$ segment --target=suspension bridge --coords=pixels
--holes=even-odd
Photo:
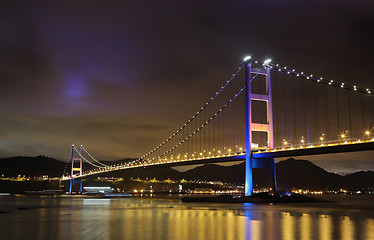
[[[274,159],[284,157],[374,150],[374,118],[371,105],[374,95],[369,88],[365,88],[315,76],[273,63],[269,59],[263,62],[256,61],[250,57],[246,57],[241,65],[214,93],[199,110],[190,117],[187,122],[156,147],[138,159],[114,165],[107,165],[94,158],[83,146],[76,148],[73,144],[68,161],[71,166],[70,174],[62,176],[62,180],[70,180],[70,193],[74,184],[79,184],[82,193],[82,177],[121,170],[145,167],[166,165],[175,166],[245,160],[246,165],[245,188],[245,195],[250,196],[253,191],[252,168],[267,168],[269,178],[271,183],[270,194],[275,194],[277,189]],[[96,168],[84,172],[82,166],[83,160]]]

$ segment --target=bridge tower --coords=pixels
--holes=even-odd
[[[82,175],[82,160],[83,148],[82,144],[81,146],[78,151],[79,151],[80,155],[75,152],[76,150],[74,145],[72,145],[71,156],[71,166],[70,185],[69,192],[71,195],[73,188],[74,184],[79,184],[80,186],[80,193],[82,193],[83,192],[82,179],[79,179],[73,178],[78,175]]]
[[[249,57],[245,59],[245,71],[246,97],[245,96],[246,103],[246,156],[245,187],[245,195],[250,196],[253,192],[253,168],[267,168],[271,184],[270,193],[273,196],[276,192],[276,178],[274,158],[258,159],[254,158],[252,154],[253,142],[253,132],[267,132],[267,149],[274,149],[273,117],[272,104],[271,73],[270,73],[271,69],[265,66],[271,61],[265,62],[265,63],[263,68],[258,68],[252,67],[252,62]],[[252,103],[255,101],[261,101],[266,102],[267,116],[266,123],[256,123],[252,122]],[[251,87],[252,75],[263,75],[266,85],[265,94],[253,93]]]

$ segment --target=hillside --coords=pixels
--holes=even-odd
[[[292,158],[286,159],[288,160],[281,161],[276,164],[276,171],[277,175],[278,185],[285,188],[314,188],[316,189],[333,188],[335,189],[344,187],[344,177],[337,174],[328,172],[309,161],[305,160],[296,160]]]
[[[6,158],[0,158],[0,176],[4,175],[6,177],[16,177],[19,175],[29,177],[40,176],[47,175],[53,177],[60,177],[64,170],[66,164],[58,160],[44,156],[30,157],[16,156],[18,157]]]
[[[297,160],[291,158],[276,163],[276,170],[278,187],[283,188],[335,189],[346,188],[353,189],[374,188],[374,172],[370,171],[363,171],[343,176],[333,173],[328,172],[309,161],[305,160]],[[167,166],[159,167],[150,167],[120,171],[93,176],[89,178],[101,177],[146,178],[154,178],[164,180],[169,178],[177,180],[180,179],[195,180],[218,181],[233,183],[240,185],[244,183],[244,178],[245,164],[243,163],[231,166],[224,166],[213,164],[208,164],[194,168],[185,172],[180,172]],[[4,158],[0,159],[0,175],[7,177],[17,177],[18,175],[33,176],[38,176],[47,175],[53,177],[57,177],[61,176],[66,166],[66,163],[50,158],[43,156],[35,157],[22,157]],[[269,186],[267,173],[266,169],[254,169],[254,186],[258,187]],[[86,170],[93,168],[87,164],[82,167]],[[126,160],[112,162],[107,162],[107,164],[119,163]],[[70,170],[70,165],[68,165],[66,173]]]

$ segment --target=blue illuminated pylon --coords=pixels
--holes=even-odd
[[[80,156],[78,153],[78,157],[75,157],[76,153],[75,152],[76,150],[74,145],[72,145],[71,156],[71,167],[70,184],[69,193],[71,194],[73,189],[73,185],[77,183],[78,184],[80,185],[80,193],[82,193],[83,192],[82,179],[77,179],[76,176],[78,176],[82,175],[82,157],[81,157],[83,153],[83,146],[81,146],[79,150]]]
[[[253,168],[259,167],[264,168],[264,167],[269,169],[269,175],[271,182],[270,194],[276,194],[276,178],[274,160],[273,158],[263,159],[257,159],[253,158],[252,153],[253,142],[252,139],[252,132],[256,131],[261,132],[267,132],[267,147],[269,150],[274,148],[273,120],[272,103],[272,94],[271,85],[270,68],[266,65],[262,68],[252,68],[252,63],[250,58],[245,61],[245,70],[246,98],[245,96],[246,104],[246,119],[245,123],[246,129],[246,160],[245,167],[246,165],[245,177],[245,195],[248,196],[252,195],[253,191]],[[252,123],[252,101],[263,101],[267,103],[267,123]],[[266,80],[266,94],[262,94],[252,93],[251,88],[251,74],[260,75],[264,75]]]

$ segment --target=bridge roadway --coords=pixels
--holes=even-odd
[[[258,161],[253,161],[253,168],[261,168],[261,159],[272,158],[303,156],[313,155],[328,154],[349,152],[366,151],[374,150],[374,142],[372,139],[371,141],[350,143],[348,144],[338,144],[319,146],[312,146],[300,148],[287,149],[283,149],[268,151],[257,152],[253,153],[252,157]],[[226,162],[239,161],[245,160],[245,154],[231,154],[230,156],[226,156],[207,158],[200,159],[188,160],[171,161],[165,160],[160,163],[148,164],[135,164],[131,166],[114,166],[109,169],[102,169],[102,171],[92,172],[94,171],[89,171],[85,173],[81,176],[76,176],[77,179],[82,177],[115,171],[138,168],[142,167],[153,168],[164,166],[171,166],[169,167],[201,164],[214,163]],[[66,178],[62,180],[67,180],[71,178]]]

